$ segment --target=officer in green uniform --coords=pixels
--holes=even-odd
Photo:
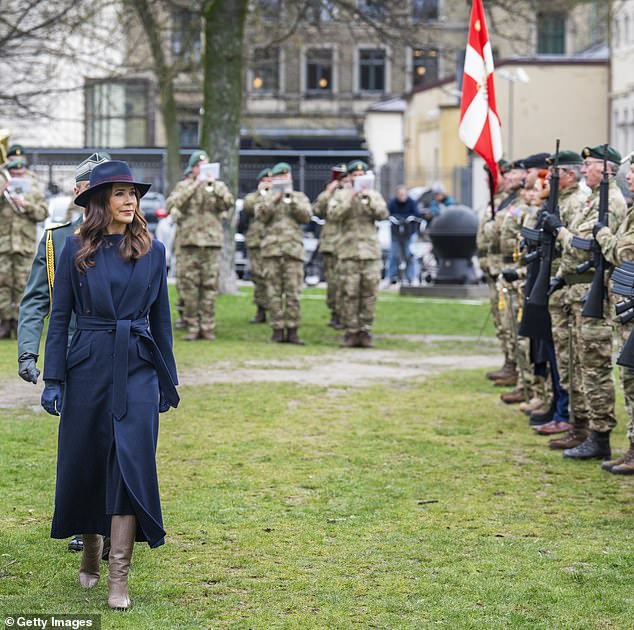
[[[244,199],[242,210],[249,219],[245,240],[248,252],[250,273],[254,286],[254,302],[257,309],[256,316],[249,322],[256,324],[266,322],[267,301],[266,289],[261,252],[261,243],[265,233],[265,226],[260,217],[255,217],[255,207],[257,202],[263,199],[270,187],[272,172],[270,168],[265,168],[257,175],[258,190],[247,194]]]
[[[37,367],[40,342],[44,326],[44,321],[50,312],[55,270],[67,236],[76,232],[83,219],[83,215],[75,221],[56,226],[47,230],[39,243],[20,305],[18,323],[18,374],[23,380],[36,384],[40,371]],[[74,197],[88,188],[90,173],[95,165],[108,160],[109,156],[104,153],[94,153],[76,167],[75,178]],[[84,546],[80,536],[75,536],[69,543],[69,551],[81,551]],[[74,329],[74,319],[69,328],[69,341]]]

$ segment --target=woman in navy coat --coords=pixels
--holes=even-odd
[[[79,532],[84,533],[84,549],[79,576],[82,587],[93,588],[99,581],[103,536],[111,536],[108,606],[112,608],[129,607],[127,577],[134,541],[145,541],[153,548],[165,543],[155,459],[159,423],[158,413],[178,404],[176,367],[172,350],[172,334],[164,246],[151,238],[138,203],[150,186],[134,181],[127,162],[111,161],[96,166],[91,173],[89,188],[75,199],[77,204],[86,207],[85,219],[77,234],[68,237],[55,274],[52,309],[46,343],[42,404],[49,413],[60,416],[56,494],[51,537],[64,538]],[[77,328],[67,353],[68,327],[72,311],[76,316]]]

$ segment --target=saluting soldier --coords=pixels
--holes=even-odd
[[[335,221],[339,221],[341,226],[341,235],[337,246],[338,268],[342,288],[341,317],[345,331],[343,347],[372,347],[372,337],[371,332],[374,321],[377,297],[381,274],[381,251],[375,221],[386,219],[389,215],[386,202],[378,191],[366,189],[356,191],[352,188],[345,187],[335,191],[329,203],[328,217]],[[361,160],[353,160],[346,166],[353,183],[355,179],[366,174],[369,166]]]
[[[311,214],[310,202],[304,193],[292,189],[292,171],[289,163],[281,162],[272,167],[271,188],[255,206],[255,216],[265,224],[265,234],[261,243],[261,250],[272,330],[271,341],[275,343],[286,342],[299,345],[305,343],[297,336],[300,323],[300,308],[299,295],[304,283],[304,250],[302,226],[310,220]]]
[[[562,451],[565,457],[573,459],[611,459],[610,433],[616,425],[614,380],[612,369],[612,321],[608,314],[610,304],[605,300],[603,318],[583,317],[583,299],[589,291],[594,273],[588,273],[581,278],[571,278],[577,283],[570,287],[570,293],[577,303],[575,327],[580,353],[582,384],[588,415],[587,436],[580,444]],[[583,238],[592,238],[594,227],[598,219],[599,193],[603,172],[603,146],[586,147],[580,152],[584,160],[581,172],[592,192],[573,226],[567,228],[556,215],[550,213],[544,222],[544,229],[555,235],[562,244],[581,263],[588,258],[587,252],[578,249],[579,254],[573,252],[571,241],[575,233]],[[610,181],[608,222],[611,232],[616,233],[621,223],[625,221],[627,213],[626,202],[616,182],[616,176],[621,160],[621,154],[612,147],[607,148],[607,168]]]
[[[27,164],[24,150],[21,145],[14,145],[8,149],[8,161],[5,169],[0,170],[0,216],[2,227],[0,234],[0,338],[10,338],[12,330],[17,332],[18,306],[28,278],[36,242],[36,223],[44,220],[48,214],[48,207],[34,174],[27,170]]]
[[[189,157],[187,177],[177,184],[166,202],[167,209],[177,224],[178,238],[177,280],[184,301],[183,318],[188,331],[184,339],[192,341],[198,339],[215,340],[215,306],[221,249],[224,239],[222,222],[235,202],[226,184],[219,180],[199,178],[201,165],[210,162],[206,151],[197,150]]]
[[[247,194],[244,199],[242,211],[248,218],[248,225],[245,242],[248,250],[250,273],[254,288],[254,300],[257,310],[254,318],[249,321],[255,324],[266,322],[267,302],[267,290],[264,275],[261,251],[261,243],[265,234],[265,225],[260,217],[255,216],[255,205],[269,190],[272,174],[272,169],[267,167],[260,172],[257,177],[258,185],[257,191]]]
[[[326,221],[320,232],[319,247],[324,266],[324,273],[327,286],[326,302],[331,314],[328,324],[338,330],[342,327],[339,314],[340,307],[338,303],[339,284],[336,271],[337,267],[336,250],[336,245],[340,235],[340,226],[333,218],[328,216],[328,204],[335,191],[343,187],[342,179],[347,173],[347,164],[339,164],[331,168],[332,179],[317,198],[313,206],[313,214]]]

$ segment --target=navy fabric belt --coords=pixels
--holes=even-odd
[[[112,409],[115,420],[120,420],[126,414],[127,396],[128,356],[129,337],[131,333],[136,335],[146,343],[151,351],[158,377],[160,387],[165,399],[172,407],[176,407],[180,399],[168,369],[155,341],[149,331],[149,325],[146,318],[134,320],[115,320],[83,315],[77,317],[77,330],[110,331],[115,330],[113,369],[113,390]]]

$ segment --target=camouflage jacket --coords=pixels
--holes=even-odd
[[[528,206],[522,203],[516,204],[512,202],[505,210],[499,230],[499,235],[500,251],[503,257],[508,259],[504,262],[509,263],[508,258],[516,256],[523,219],[528,210]]]
[[[216,180],[213,184],[213,191],[208,191],[205,183],[187,177],[176,185],[166,202],[166,208],[177,224],[179,246],[222,247],[224,239],[222,221],[234,204],[234,199],[227,187],[223,182]]]
[[[599,191],[598,185],[587,198],[585,202],[572,217],[568,225],[562,228],[559,232],[557,239],[562,244],[562,255],[557,275],[576,274],[577,265],[589,259],[589,252],[572,247],[572,237],[576,235],[588,239],[593,238],[592,231],[594,226],[598,219]],[[616,234],[620,225],[626,221],[627,211],[626,202],[616,182],[612,181],[609,186],[608,225],[612,233]]]
[[[258,201],[262,200],[265,193],[259,191],[255,191],[248,194],[244,197],[242,210],[249,218],[249,222],[245,241],[248,248],[253,249],[260,248],[262,240],[265,234],[265,225],[260,217],[255,217],[255,208]]]
[[[345,188],[336,191],[330,200],[328,208],[328,217],[341,223],[341,234],[337,247],[337,258],[342,259],[373,260],[381,259],[381,249],[376,227],[374,221],[386,219],[389,215],[386,203],[381,194],[376,191],[368,191],[366,195],[354,194],[352,189]]]
[[[611,226],[600,230],[597,234],[596,238],[607,261],[613,265],[618,266],[624,261],[634,261],[634,207],[629,207],[625,218],[618,226],[616,232],[613,231]]]
[[[31,172],[27,174],[32,180],[32,187],[24,196],[24,204],[16,213],[3,194],[0,198],[0,219],[2,223],[2,229],[0,233],[0,254],[14,253],[32,256],[36,248],[36,223],[44,220],[48,215],[48,206],[35,177]],[[4,188],[7,179],[0,173],[0,188]]]
[[[293,191],[288,202],[283,196],[277,200],[277,194],[269,190],[255,205],[255,217],[263,222],[266,231],[261,242],[261,255],[266,258],[285,256],[304,261],[303,231],[301,226],[307,223],[311,216],[311,209],[309,200],[305,194],[297,191]]]
[[[318,217],[326,220],[326,222],[322,227],[320,234],[320,242],[319,246],[321,253],[332,254],[336,252],[337,243],[340,236],[340,227],[339,223],[329,216],[328,209],[328,204],[334,193],[324,189],[317,198],[313,206],[313,213]]]

